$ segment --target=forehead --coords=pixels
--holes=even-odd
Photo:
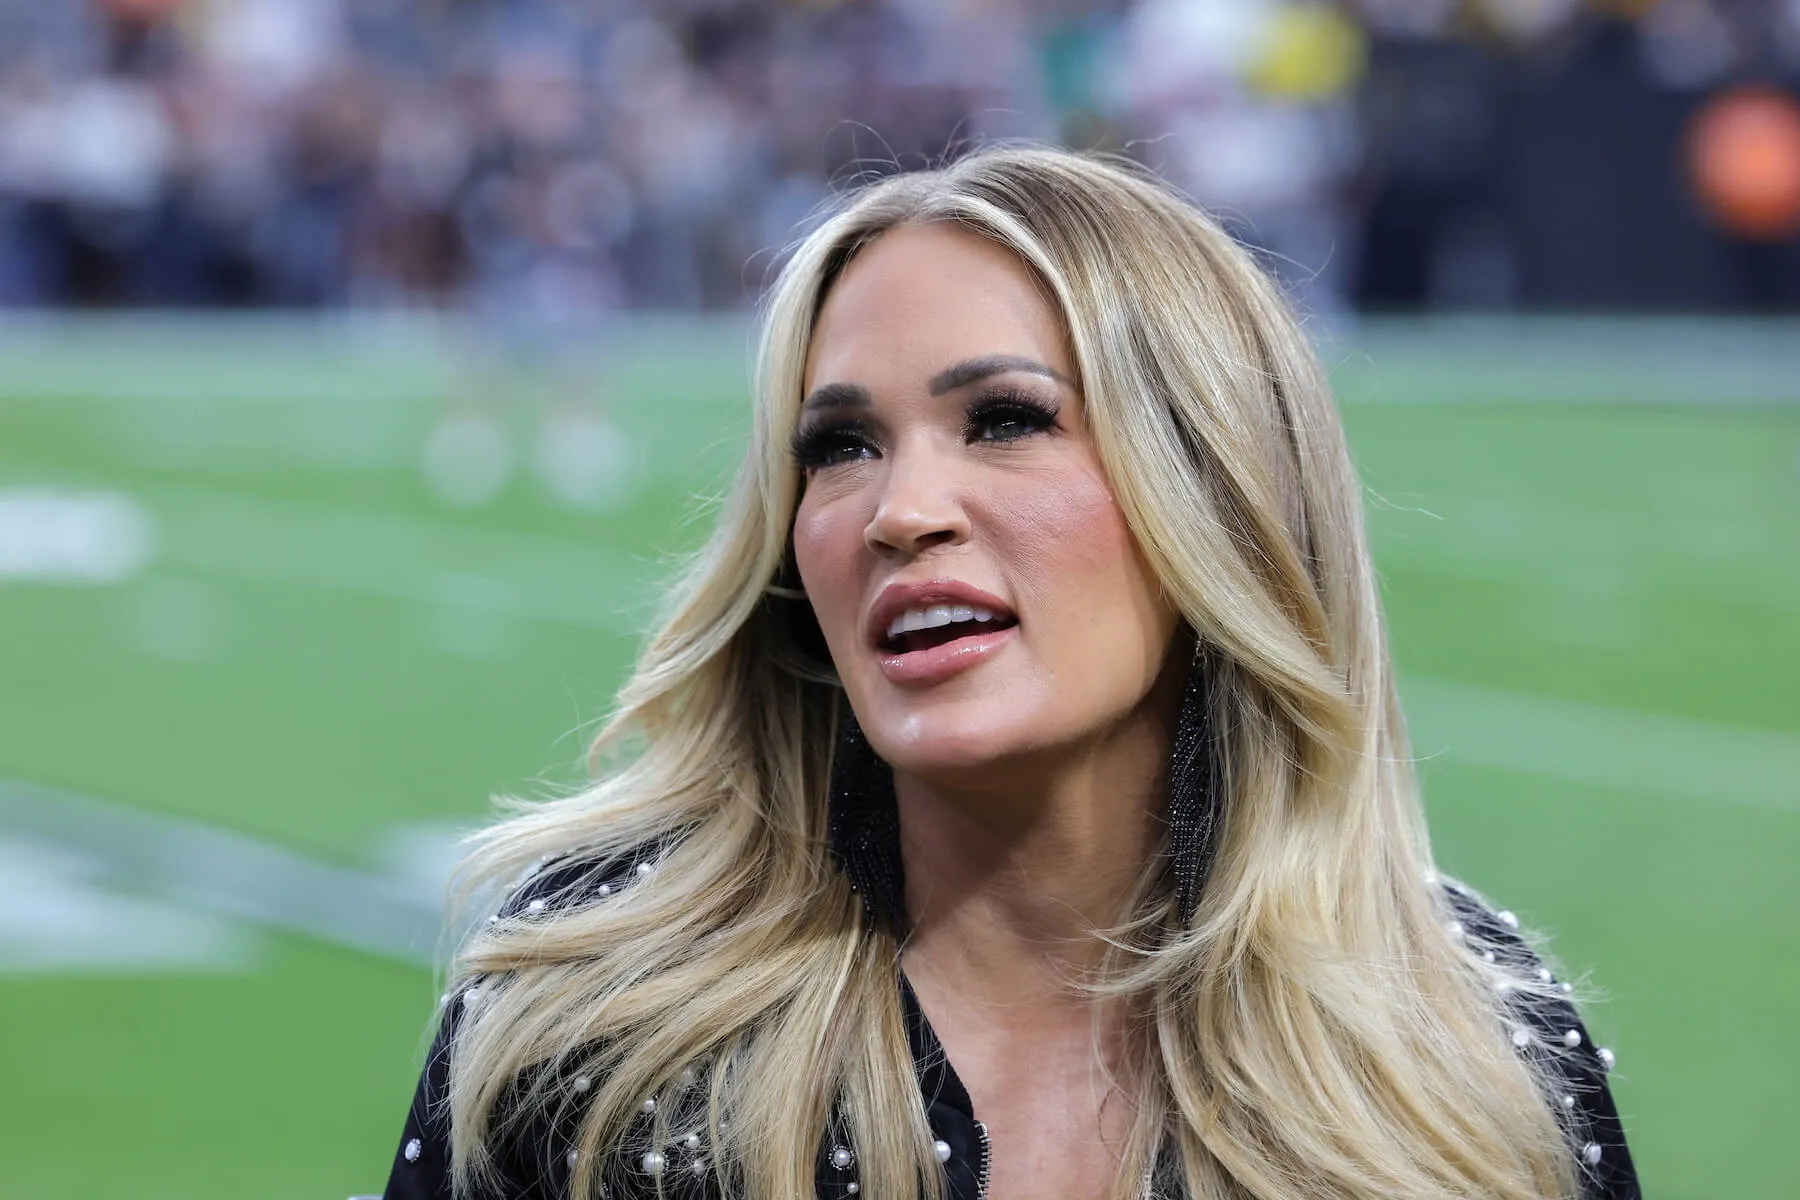
[[[832,286],[816,323],[809,351],[804,388],[828,382],[901,385],[929,377],[951,363],[993,354],[1015,354],[1032,358],[1073,377],[1061,315],[1033,273],[1012,252],[980,236],[942,224],[906,226],[884,233],[858,253]]]

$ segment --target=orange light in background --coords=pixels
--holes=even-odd
[[[1744,86],[1721,93],[1702,108],[1689,127],[1687,142],[1689,168],[1698,194],[1713,219],[1739,237],[1777,242],[1800,232],[1800,103],[1785,92],[1767,86]]]

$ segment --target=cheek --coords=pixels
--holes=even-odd
[[[1051,633],[1058,658],[1116,654],[1132,646],[1156,655],[1174,624],[1109,488],[1096,470],[1061,477],[1055,485],[1023,490],[1008,501],[999,517],[1013,532],[1021,604],[1044,620],[1033,622]]]
[[[865,562],[862,532],[867,522],[858,518],[849,505],[809,503],[804,497],[794,519],[793,538],[795,558],[802,582],[823,632],[833,646],[839,645],[847,630],[853,636]]]

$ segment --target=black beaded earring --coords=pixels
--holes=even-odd
[[[1166,816],[1180,925],[1187,927],[1196,911],[1215,858],[1223,811],[1222,749],[1215,734],[1212,709],[1214,670],[1203,641],[1197,637],[1185,685],[1171,756],[1169,797]]]
[[[840,725],[831,768],[828,819],[828,835],[831,852],[874,923],[886,926],[898,939],[905,936],[904,886],[896,799],[891,768],[872,749],[851,711],[847,699],[840,698]]]
[[[831,765],[828,823],[829,846],[837,864],[860,897],[871,920],[901,937],[905,935],[904,880],[892,770],[872,749],[845,699],[840,698],[840,725]],[[1213,670],[1203,643],[1197,642],[1185,685],[1171,755],[1169,793],[1166,815],[1179,921],[1184,927],[1192,921],[1212,866],[1222,821],[1223,793],[1219,751],[1211,714]]]

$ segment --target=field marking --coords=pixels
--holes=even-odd
[[[0,976],[238,971],[255,964],[258,940],[239,923],[153,896],[125,894],[106,885],[106,864],[92,855],[56,842],[0,833]]]
[[[0,868],[14,859],[35,864],[27,880],[0,873],[0,972],[7,969],[9,929],[15,958],[31,956],[16,930],[40,911],[47,894],[30,879],[69,891],[71,879],[108,898],[89,917],[121,925],[115,944],[119,970],[190,966],[243,954],[243,944],[218,922],[276,929],[420,967],[436,966],[454,938],[443,929],[445,883],[455,859],[457,827],[445,822],[391,829],[374,848],[380,867],[360,868],[325,861],[247,834],[31,783],[0,779]],[[1800,814],[1800,735],[1639,713],[1428,678],[1408,678],[1403,687],[1417,754],[1623,792]],[[99,970],[106,943],[89,922],[88,950],[61,965],[45,959],[35,969]],[[122,939],[128,927],[141,938],[164,937],[164,959]],[[199,947],[183,959],[181,938]],[[197,914],[182,933],[182,913]]]
[[[324,861],[252,836],[63,790],[14,780],[0,780],[0,834],[20,842],[48,844],[91,866],[92,882],[115,894],[138,897],[243,924],[276,929],[409,964],[428,967],[438,962],[443,933],[442,882],[422,879],[414,872],[365,870]]]
[[[1790,813],[1800,812],[1800,734],[1712,723],[1690,718],[1640,712],[1437,679],[1406,676],[1400,685],[1415,755],[1538,775],[1563,781],[1714,804],[1726,803]]]

